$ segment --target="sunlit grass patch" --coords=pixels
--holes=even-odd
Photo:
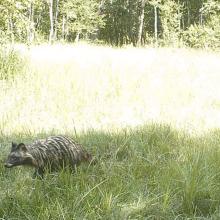
[[[0,93],[1,97],[0,104],[1,129],[3,133],[21,132],[25,129],[33,133],[54,130],[67,131],[82,130],[90,128],[101,129],[119,129],[123,127],[140,125],[150,121],[168,123],[175,127],[187,130],[195,133],[218,127],[220,120],[219,105],[220,99],[218,90],[220,81],[219,74],[220,69],[219,60],[219,54],[214,53],[180,49],[154,49],[150,48],[142,49],[128,48],[120,49],[82,45],[72,45],[64,46],[56,45],[52,47],[46,46],[33,47],[28,50],[20,49],[22,56],[28,57],[27,61],[28,69],[26,74],[16,78],[13,84],[2,85]]]

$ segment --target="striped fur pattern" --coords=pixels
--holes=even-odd
[[[14,166],[24,165],[28,165],[36,168],[34,176],[43,177],[45,170],[51,171],[55,171],[61,168],[68,167],[74,170],[75,166],[79,165],[83,161],[92,162],[92,156],[79,144],[70,138],[65,136],[51,136],[45,139],[40,139],[29,145],[26,145],[22,143],[18,144],[12,143],[11,151],[5,164],[5,167],[10,168]]]

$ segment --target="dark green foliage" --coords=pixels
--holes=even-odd
[[[198,48],[211,48],[215,49],[220,47],[219,38],[220,40],[220,26],[219,22],[220,16],[219,11],[220,13],[220,3],[216,2],[209,1],[203,5],[200,10],[200,22],[189,27],[183,34],[183,39],[186,43],[188,46]]]

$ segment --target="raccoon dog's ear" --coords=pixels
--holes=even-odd
[[[12,149],[16,149],[17,145],[15,142],[12,142]]]
[[[27,149],[24,143],[19,143],[21,144],[18,144],[17,148],[21,150],[26,152],[27,150]]]

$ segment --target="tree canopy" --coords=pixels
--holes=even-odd
[[[83,39],[106,43],[118,46],[126,44],[140,45],[152,43],[162,45],[170,45],[183,43],[189,46],[196,47],[220,47],[220,0],[18,0],[0,0],[0,32],[1,42],[9,41],[16,42],[34,43],[48,41],[51,43],[55,41],[63,41],[72,42]]]

